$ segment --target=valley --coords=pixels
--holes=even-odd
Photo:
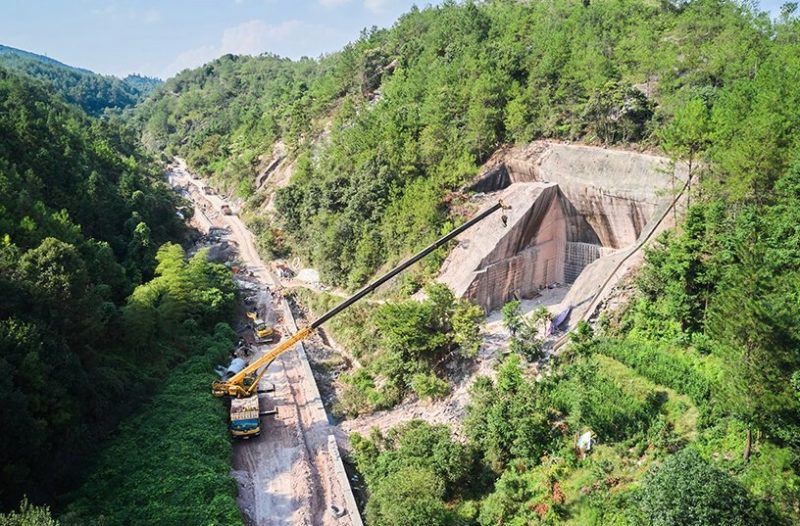
[[[32,11],[24,4],[9,6],[8,39],[0,44],[0,484],[0,526],[238,525],[243,526],[792,526],[800,521],[800,22],[797,7],[715,0],[652,3],[643,0],[449,1],[418,6],[403,2],[199,3],[189,12],[146,0],[129,9],[81,5]],[[163,80],[135,72],[136,63],[151,74],[164,66]]]
[[[239,485],[238,502],[246,523],[261,526],[327,524],[348,525],[361,525],[359,509],[348,509],[347,502],[354,502],[348,480],[337,477],[334,463],[343,472],[340,458],[332,458],[328,450],[330,438],[333,434],[305,353],[304,344],[300,342],[295,349],[277,358],[261,381],[263,386],[275,390],[260,397],[262,408],[276,411],[274,415],[263,417],[265,429],[260,436],[235,443],[232,472]],[[259,317],[278,328],[280,335],[287,337],[298,330],[287,301],[280,294],[282,285],[256,251],[251,234],[236,215],[224,215],[221,208],[228,203],[221,197],[203,190],[209,186],[189,173],[183,161],[179,160],[167,173],[172,187],[183,188],[194,204],[195,214],[193,221],[201,231],[207,233],[212,229],[227,230],[231,233],[220,238],[223,243],[232,243],[236,248],[235,259],[230,261],[246,279],[242,291],[254,298],[254,306],[261,313]],[[252,340],[251,330],[243,328],[240,335]],[[259,354],[264,352],[263,346],[250,342]]]

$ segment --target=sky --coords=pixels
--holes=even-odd
[[[341,49],[346,44],[357,39],[362,29],[373,26],[388,27],[415,3],[422,8],[436,0],[236,0],[0,0],[0,44],[48,56],[67,64],[84,68],[100,73],[121,76],[138,73],[165,79],[186,68],[196,67],[227,53],[256,55],[266,51],[296,59],[305,56],[314,57]]]
[[[196,67],[227,53],[256,55],[266,51],[296,59],[302,56],[314,57],[338,50],[358,37],[361,30],[370,26],[388,27],[414,4],[422,7],[437,0],[252,0],[0,0],[0,43],[51,57],[67,64],[117,76],[138,73],[165,79],[186,68]],[[761,8],[775,14],[786,0],[761,0]]]

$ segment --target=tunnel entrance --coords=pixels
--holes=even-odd
[[[461,250],[455,250],[443,269],[442,278],[459,295],[479,303],[488,311],[498,308],[511,299],[522,299],[531,297],[544,287],[574,282],[586,266],[600,257],[610,247],[604,247],[599,235],[588,221],[565,196],[556,183],[514,183],[501,193],[503,200],[511,206],[506,227],[491,221],[479,225],[461,238]]]
[[[649,222],[669,200],[669,178],[670,161],[656,156],[565,144],[535,143],[526,148],[503,152],[502,158],[487,167],[470,189],[483,194],[488,206],[500,197],[511,206],[506,227],[491,221],[480,224],[459,238],[460,243],[443,264],[439,278],[459,296],[467,298],[484,307],[489,312],[499,308],[509,300],[535,297],[541,289],[558,284],[571,284],[579,281],[586,267],[598,260],[632,246],[647,228]]]

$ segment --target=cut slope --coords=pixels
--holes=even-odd
[[[659,217],[670,201],[672,182],[682,176],[667,159],[656,156],[584,146],[537,142],[526,147],[503,150],[493,157],[472,189],[493,192],[513,207],[508,215],[508,230],[490,222],[460,236],[460,244],[449,256],[442,268],[439,280],[449,285],[457,295],[471,299],[490,312],[510,300],[534,297],[543,288],[554,284],[577,282],[585,268],[604,256],[634,245],[643,233],[652,230],[651,220]]]

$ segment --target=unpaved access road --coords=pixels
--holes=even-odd
[[[302,349],[298,347],[274,360],[261,383],[260,390],[274,386],[274,392],[262,395],[262,410],[276,408],[276,414],[262,417],[262,433],[260,437],[234,442],[233,475],[239,483],[238,503],[247,524],[262,526],[356,526],[361,524],[357,510],[347,509],[345,490],[334,472],[334,465],[328,452],[328,435],[333,434]],[[236,215],[222,215],[221,208],[225,201],[219,196],[206,194],[201,190],[205,184],[191,174],[180,161],[169,173],[171,184],[185,186],[196,210],[203,215],[197,219],[204,227],[207,220],[214,227],[230,227],[228,239],[236,242],[242,264],[262,286],[278,289],[279,283],[259,257],[251,233]],[[296,330],[288,306],[282,296],[269,293],[264,287],[258,306],[263,318],[284,320],[280,332],[284,336]],[[256,354],[264,353],[269,347],[261,346]],[[337,510],[348,510],[343,515]]]

